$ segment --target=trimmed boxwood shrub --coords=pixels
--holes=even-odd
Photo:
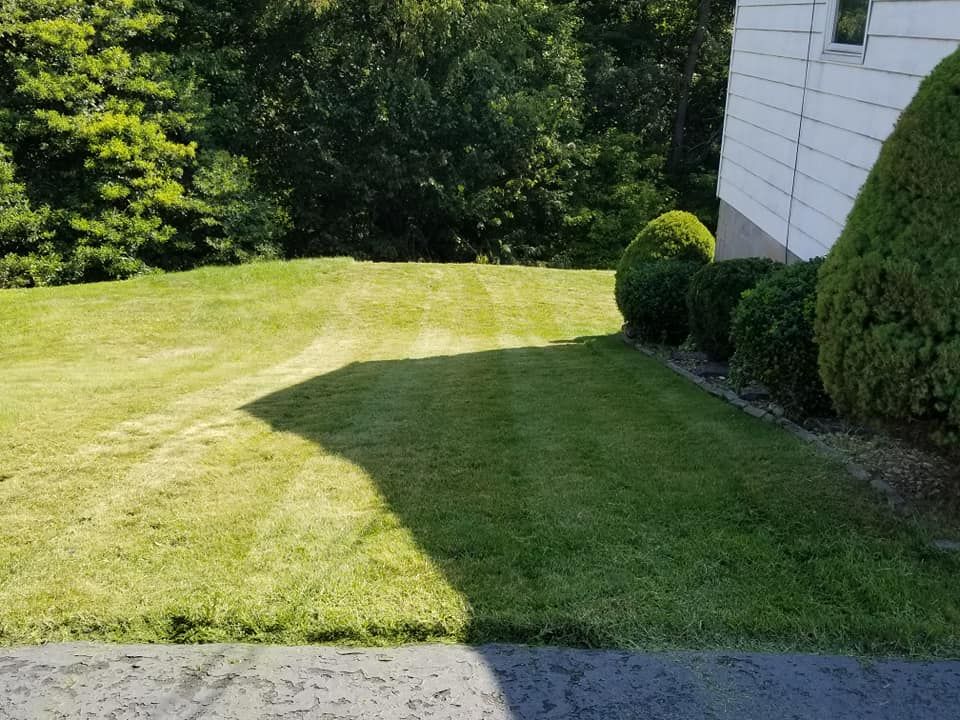
[[[728,260],[706,265],[697,272],[692,279],[687,298],[690,332],[693,340],[700,349],[716,359],[725,360],[731,356],[734,350],[730,335],[733,312],[739,303],[744,292],[754,287],[758,282],[776,269],[777,264],[770,259],[755,257]]]
[[[810,416],[830,412],[831,405],[823,387],[818,371],[818,352],[814,337],[817,277],[822,259],[785,266],[760,281],[754,289],[746,291],[734,312],[731,334],[735,349],[731,364],[731,378],[738,387],[755,380],[765,386],[773,399],[793,415]]]
[[[924,82],[884,146],[850,214],[847,225],[821,271],[816,327],[820,351],[820,366],[826,388],[840,410],[862,418],[884,420],[896,425],[915,420],[930,428],[934,439],[945,444],[960,445],[960,55],[958,51],[942,62]]]
[[[664,213],[648,223],[626,249],[621,259],[620,267],[631,266],[639,260],[650,260],[673,259],[705,263],[713,260],[715,252],[715,238],[707,227],[701,223],[696,216],[688,212],[678,210]]]
[[[713,261],[716,242],[711,232],[693,214],[682,211],[670,211],[650,221],[625,250],[617,267],[615,285],[615,292],[618,305],[626,320],[627,315],[622,302],[622,293],[624,280],[628,271],[639,264],[651,261],[672,259],[703,264]]]
[[[656,260],[638,263],[625,271],[622,286],[622,311],[626,320],[644,341],[680,344],[685,340],[689,332],[686,302],[686,296],[692,276],[701,268],[701,263],[675,260]]]

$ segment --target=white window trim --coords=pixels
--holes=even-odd
[[[854,45],[832,42],[836,27],[839,9],[839,0],[828,0],[826,18],[828,23],[824,29],[824,54],[827,59],[849,62],[863,63],[870,34],[870,24],[874,1],[869,0],[868,4],[867,21],[863,45]]]

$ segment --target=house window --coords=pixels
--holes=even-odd
[[[835,51],[861,53],[865,44],[870,4],[870,0],[834,0],[832,10],[828,49]]]

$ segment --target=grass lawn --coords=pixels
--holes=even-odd
[[[925,526],[892,518],[875,497],[786,433],[734,411],[618,341],[611,273],[472,266],[378,265],[328,260],[253,265],[78,287],[0,293],[0,644],[72,639],[388,643],[425,640],[520,641],[618,647],[726,647],[940,655],[960,653],[960,557],[930,550]]]

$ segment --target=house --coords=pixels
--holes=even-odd
[[[898,117],[911,100],[924,76],[960,45],[960,0],[738,0],[736,13],[718,190],[720,201],[717,259],[757,255],[788,261],[824,255],[838,238],[854,201]]]

